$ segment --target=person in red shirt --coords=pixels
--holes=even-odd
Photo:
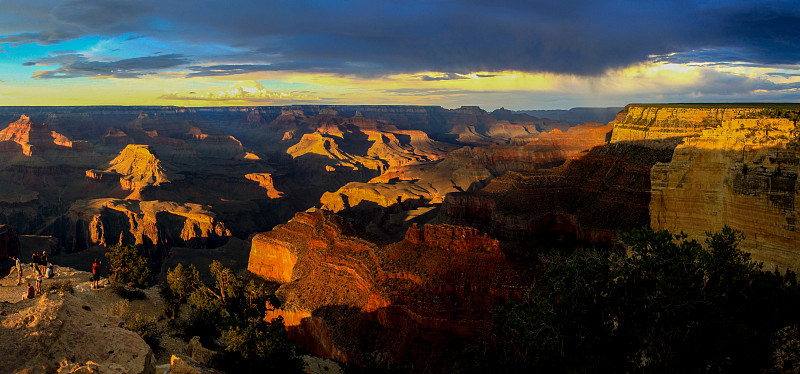
[[[96,257],[92,266],[92,271],[93,277],[92,288],[95,289],[99,288],[100,274],[101,262]]]
[[[36,293],[34,287],[29,283],[27,283],[28,288],[27,290],[27,294],[23,294],[22,299],[23,300],[28,299],[32,299],[35,297]]]

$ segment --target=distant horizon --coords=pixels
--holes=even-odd
[[[454,110],[466,107],[476,107],[487,112],[504,109],[515,112],[536,111],[568,111],[578,109],[600,109],[623,108],[630,105],[677,106],[701,106],[705,105],[714,106],[728,105],[733,106],[796,106],[800,107],[800,101],[796,102],[654,102],[650,103],[644,102],[632,102],[621,105],[599,106],[580,106],[565,108],[527,108],[521,109],[502,107],[485,107],[478,105],[465,104],[451,107],[433,104],[366,104],[362,103],[342,104],[337,103],[325,104],[304,103],[300,104],[295,103],[281,104],[223,105],[145,105],[132,104],[130,105],[108,104],[64,105],[0,105],[0,108],[15,108],[19,107],[44,108],[50,107],[55,108],[86,107],[109,107],[132,108],[136,107],[149,108],[162,108],[166,107],[187,108],[232,108],[265,107],[290,107],[294,106],[305,107],[312,107],[316,106],[325,107],[353,107],[357,106],[372,107],[438,107],[448,110]]]

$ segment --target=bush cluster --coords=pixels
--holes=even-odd
[[[166,284],[162,285],[160,292],[166,303],[165,314],[173,320],[177,319],[182,304],[187,303],[191,304],[191,311],[186,323],[181,327],[187,336],[199,336],[205,346],[214,346],[217,341],[223,341],[222,348],[226,353],[221,360],[220,368],[240,372],[267,372],[271,371],[284,373],[301,372],[302,362],[296,354],[294,345],[289,342],[282,318],[265,321],[267,301],[274,296],[264,284],[255,280],[245,281],[215,260],[210,266],[210,271],[215,281],[211,285],[201,282],[199,274],[193,265],[185,266],[178,264],[175,268],[168,270]]]
[[[765,372],[798,369],[796,360],[781,353],[779,346],[796,346],[799,336],[787,337],[785,331],[796,331],[800,320],[800,289],[794,272],[765,271],[737,246],[744,236],[739,232],[726,227],[719,233],[709,234],[704,244],[664,231],[636,230],[620,236],[624,245],[614,252],[578,251],[569,255],[550,254],[542,257],[544,271],[525,299],[510,302],[494,311],[493,333],[482,343],[472,346],[456,367],[457,372],[532,372]]]

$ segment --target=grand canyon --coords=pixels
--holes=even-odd
[[[797,204],[800,182],[800,9],[796,0],[628,1],[419,1],[5,0],[0,11],[0,374],[437,373],[800,373],[800,209]]]
[[[246,272],[276,287],[264,320],[283,319],[289,339],[311,355],[350,367],[435,371],[450,367],[464,345],[491,332],[493,310],[511,300],[523,299],[542,271],[536,257],[551,250],[568,251],[584,248],[610,250],[619,245],[619,233],[642,227],[685,232],[690,239],[704,240],[706,232],[728,226],[745,234],[739,246],[767,269],[797,269],[800,258],[794,199],[798,191],[797,104],[628,104],[613,117],[582,123],[543,119],[504,109],[487,112],[477,107],[355,106],[315,106],[192,108],[177,107],[2,107],[0,115],[8,125],[0,131],[3,241],[0,251],[8,257],[45,249],[64,272],[90,271],[91,258],[111,247],[132,244],[141,249],[161,281],[176,264],[207,266],[209,259],[221,259],[236,272]],[[38,331],[15,322],[18,314],[68,313],[79,304],[99,301],[47,296],[49,312],[11,308],[2,323],[30,336]],[[144,363],[131,359],[147,373],[157,362],[150,351]],[[42,366],[54,368],[85,364],[84,358]],[[97,356],[87,359],[106,369],[116,360]],[[10,371],[37,366],[40,355]],[[50,332],[51,339],[65,339],[67,332]]]

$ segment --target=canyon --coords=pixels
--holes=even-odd
[[[472,166],[461,167],[454,164],[471,162],[466,155],[444,162],[444,157],[464,146],[479,147],[532,141],[543,134],[540,130],[543,123],[560,123],[503,110],[488,113],[476,107],[459,108],[384,106],[309,106],[197,108],[166,107],[1,107],[0,118],[10,122],[0,133],[0,223],[8,224],[24,235],[46,235],[56,238],[64,252],[76,252],[96,245],[137,244],[151,247],[156,260],[174,246],[204,247],[221,245],[232,235],[242,239],[288,220],[294,213],[310,207],[337,204],[334,198],[322,197],[338,189],[355,190],[348,183],[367,183],[387,172],[443,163],[442,179],[455,175],[459,183],[444,185],[438,181],[420,182],[427,200],[440,204],[446,192],[466,188],[473,182],[485,181],[485,173]],[[552,156],[539,156],[538,148],[526,151],[542,165],[561,162],[564,155],[555,149]],[[402,186],[383,187],[385,195],[406,196]],[[512,163],[522,164],[528,161],[518,157]],[[358,205],[357,197],[346,203]],[[395,231],[405,230],[402,223]]]
[[[16,234],[48,237],[55,251],[67,256],[118,244],[139,244],[157,266],[224,256],[234,265],[279,286],[266,320],[283,316],[291,339],[315,355],[364,368],[394,368],[426,372],[448,367],[448,358],[460,354],[465,344],[483,336],[491,326],[491,310],[507,301],[522,298],[534,282],[539,255],[551,250],[564,251],[586,248],[610,250],[618,244],[618,233],[644,226],[684,233],[699,241],[726,225],[745,233],[740,246],[769,270],[800,267],[796,200],[800,160],[797,117],[800,104],[631,104],[620,110],[611,122],[597,120],[578,123],[539,118],[503,109],[488,112],[471,105],[455,109],[420,106],[314,106],[193,108],[167,107],[0,107],[0,118],[10,125],[0,131],[0,225],[0,255],[19,253]],[[585,118],[585,114],[558,113],[566,118]]]

